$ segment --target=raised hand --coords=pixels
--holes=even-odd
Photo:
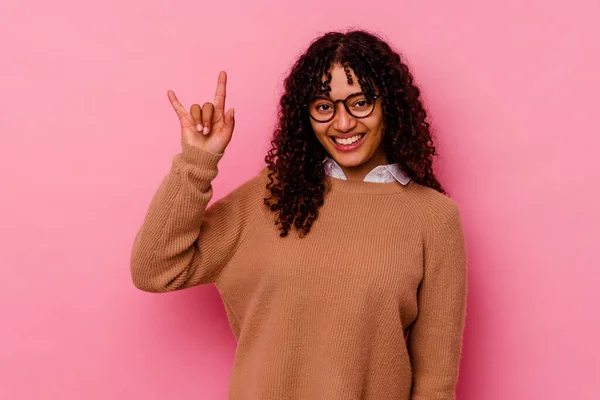
[[[198,103],[192,105],[189,112],[183,107],[172,90],[168,90],[168,97],[172,105],[180,120],[182,139],[190,145],[206,151],[219,154],[223,153],[231,139],[234,128],[234,110],[230,109],[225,114],[225,106],[227,75],[225,71],[221,71],[219,74],[214,103],[206,102],[201,108]]]

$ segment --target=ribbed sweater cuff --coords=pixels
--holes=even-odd
[[[186,142],[182,140],[181,142],[183,159],[191,165],[204,169],[215,169],[219,161],[223,157],[224,153],[219,154],[206,151],[190,145]]]

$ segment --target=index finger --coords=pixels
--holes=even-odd
[[[225,106],[226,91],[227,75],[225,71],[220,71],[218,78],[218,82],[215,95],[214,102],[215,109],[224,112]]]
[[[172,90],[169,90],[167,94],[172,106],[180,119],[183,120],[188,114],[187,110],[182,105],[177,98],[175,94]]]

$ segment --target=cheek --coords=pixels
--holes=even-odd
[[[383,121],[379,118],[368,121],[365,121],[365,125],[369,131],[377,135],[377,136],[381,136],[383,133],[384,129],[384,125]]]
[[[320,139],[326,137],[327,127],[322,125],[317,125],[313,123],[311,123],[312,128],[315,135]]]

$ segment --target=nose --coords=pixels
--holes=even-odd
[[[337,106],[339,107],[334,118],[334,122],[333,127],[337,130],[344,133],[349,131],[353,129],[356,125],[356,120],[348,113],[343,104],[339,103]]]

